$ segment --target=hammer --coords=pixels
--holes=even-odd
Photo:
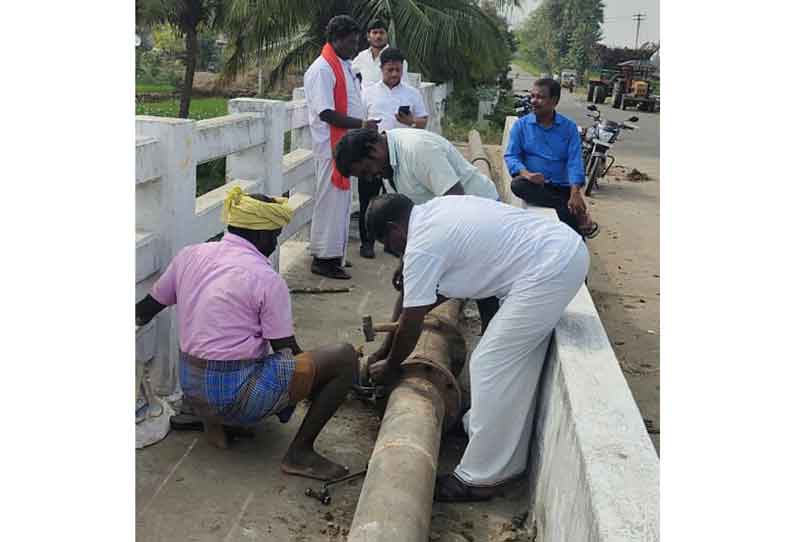
[[[362,330],[364,334],[366,342],[372,342],[375,338],[375,333],[380,332],[392,332],[396,330],[398,326],[398,322],[378,323],[373,324],[372,317],[370,316],[364,316],[362,319]]]

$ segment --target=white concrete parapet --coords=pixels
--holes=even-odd
[[[587,288],[583,286],[566,310],[555,330],[541,378],[528,468],[530,480],[530,521],[536,525],[538,542],[655,542],[659,540],[659,460]],[[505,165],[501,180],[509,204],[528,207],[510,191],[510,176]],[[502,149],[504,149],[516,117],[507,117],[505,126]],[[554,210],[532,207],[528,210],[556,217]]]

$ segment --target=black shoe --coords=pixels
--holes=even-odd
[[[315,258],[311,266],[311,273],[334,279],[347,280],[351,279],[351,276],[332,259],[323,259]]]
[[[360,247],[360,256],[364,258],[371,259],[375,259],[374,244],[372,243],[362,243]]]
[[[335,265],[341,268],[341,267],[348,268],[352,268],[353,264],[349,261],[342,262],[343,258],[339,257],[341,258],[332,258],[328,261],[331,261]]]

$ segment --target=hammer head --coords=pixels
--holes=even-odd
[[[370,342],[374,341],[375,337],[375,332],[373,328],[373,322],[371,316],[363,316],[362,319],[362,331],[365,337],[366,342]]]

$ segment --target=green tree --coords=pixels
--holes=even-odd
[[[521,53],[525,58],[545,71],[555,72],[565,67],[574,67],[581,75],[589,66],[594,58],[596,45],[602,36],[601,27],[603,20],[604,5],[603,0],[545,0],[532,13],[519,30],[521,45]]]
[[[283,77],[289,69],[304,69],[317,57],[325,41],[325,27],[332,16],[340,14],[349,14],[358,20],[363,28],[375,16],[390,21],[390,42],[404,51],[413,69],[434,80],[453,80],[461,82],[498,77],[501,62],[510,57],[509,43],[497,20],[485,12],[476,0],[330,0],[322,2],[306,0],[230,0],[227,22],[230,55],[224,66],[224,80],[228,81],[252,66],[264,56],[276,59],[277,63],[271,74],[271,83]],[[493,0],[497,7],[520,4],[520,0]],[[365,46],[365,35],[362,31],[361,48]]]
[[[188,118],[194,78],[199,52],[199,33],[205,29],[218,29],[222,27],[227,5],[230,0],[136,0],[136,25],[146,27],[162,24],[168,24],[184,42],[184,57],[185,71],[180,94],[179,118]]]

